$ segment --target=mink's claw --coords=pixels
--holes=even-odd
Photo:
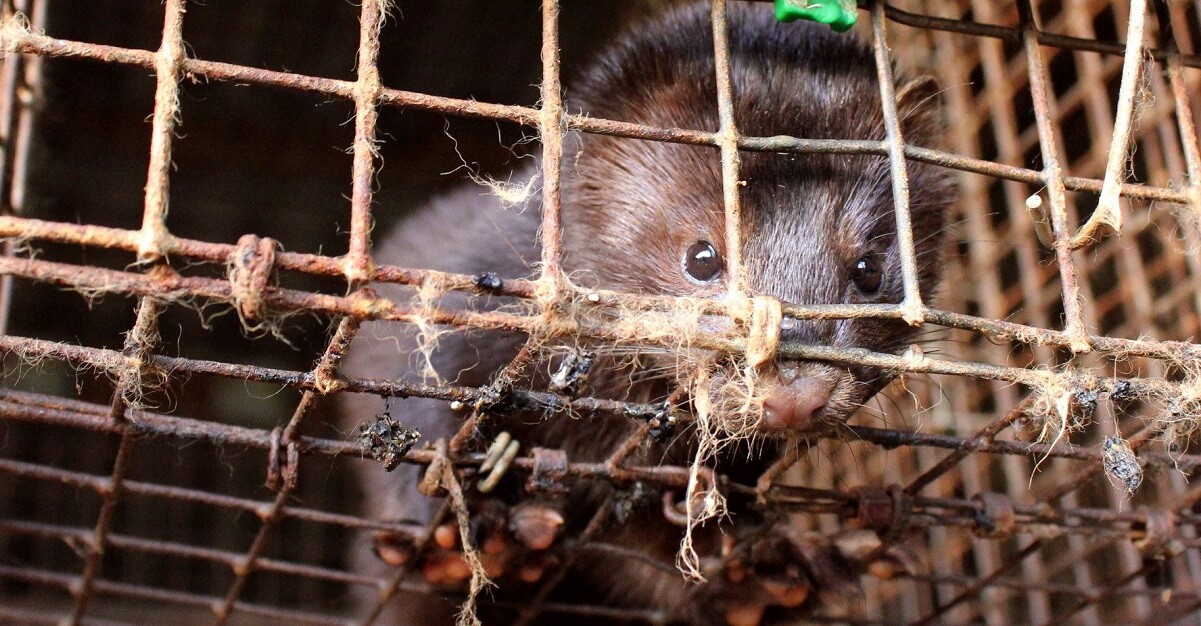
[[[496,499],[480,503],[471,516],[468,540],[478,552],[480,564],[489,578],[496,579],[511,575],[522,582],[531,583],[542,579],[547,571],[558,563],[559,559],[549,551],[554,547],[565,521],[561,513],[554,508],[540,504],[522,504],[511,508]],[[445,588],[461,588],[471,577],[471,570],[464,556],[458,521],[451,520],[435,527],[428,550],[415,565],[429,584]],[[387,564],[398,567],[410,563],[416,551],[414,537],[384,531],[375,534],[375,553]]]
[[[774,525],[744,538],[730,549],[716,575],[711,577],[699,609],[708,613],[704,619],[726,626],[760,626],[804,614],[816,601],[810,599],[820,596],[822,606],[846,605],[859,594],[858,577],[865,567],[843,552],[841,546],[828,538],[806,533],[783,523]]]
[[[834,541],[841,553],[847,559],[858,564],[869,574],[882,580],[890,580],[899,576],[916,574],[924,569],[920,556],[904,545],[892,545],[882,549],[882,543],[874,531],[867,530],[858,530],[838,536]]]
[[[389,565],[396,567],[404,566],[413,556],[415,552],[415,543],[410,535],[385,531],[377,531],[374,535],[374,549],[376,556]]]
[[[527,583],[534,583],[540,581],[544,577],[548,570],[552,569],[560,563],[560,559],[555,555],[551,553],[534,553],[527,556],[524,562],[519,569],[518,576],[521,581]]]
[[[852,614],[862,592],[858,578],[865,573],[885,579],[918,573],[922,568],[919,558],[900,546],[884,546],[875,532],[868,530],[851,531],[832,538],[799,530],[785,522],[764,527],[727,545],[720,565],[703,590],[694,622],[724,626],[763,626],[795,619],[820,603],[824,613],[831,615]]]
[[[455,523],[447,523],[438,526],[435,530],[433,536],[434,543],[439,547],[446,550],[453,550],[458,544],[458,525]]]
[[[536,505],[518,507],[509,520],[509,527],[515,538],[531,550],[540,551],[550,548],[557,538],[565,520],[557,510],[548,507]]]
[[[765,609],[764,604],[754,603],[745,603],[747,604],[733,605],[727,608],[725,615],[726,622],[728,626],[759,626],[762,620]]]

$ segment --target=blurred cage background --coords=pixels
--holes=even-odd
[[[863,619],[812,616],[806,620],[873,623],[1201,623],[1201,559],[1192,444],[1173,445],[1151,425],[1156,407],[1147,402],[1102,399],[1088,428],[1072,433],[1039,468],[1038,426],[1011,412],[1031,391],[1023,385],[955,376],[907,374],[854,423],[900,434],[894,440],[817,442],[787,480],[843,496],[862,485],[907,485],[954,453],[956,462],[917,487],[928,512],[943,498],[947,521],[917,516],[904,541],[921,555],[921,572],[887,582],[866,576]],[[33,359],[4,342],[0,418],[0,619],[15,623],[146,623],[169,618],[211,622],[222,604],[229,623],[361,623],[364,609],[351,605],[346,549],[370,550],[370,524],[346,526],[361,508],[348,454],[307,454],[287,508],[311,514],[282,516],[267,535],[252,505],[268,506],[277,493],[265,485],[268,451],[201,431],[135,436],[123,464],[125,490],[115,502],[104,497],[122,438],[39,416],[31,405],[94,413],[113,402],[114,378],[63,358]],[[936,76],[946,91],[946,152],[1035,173],[1018,179],[963,172],[953,227],[954,246],[939,309],[1055,330],[1064,325],[1060,275],[1053,253],[1039,244],[1025,199],[1044,188],[1037,175],[1044,165],[1018,5],[1011,1],[890,2],[889,42],[902,67]],[[319,93],[218,80],[187,71],[179,84],[180,119],[173,145],[168,226],[175,237],[234,245],[244,233],[275,238],[285,251],[335,256],[347,253],[356,102]],[[1198,333],[1201,292],[1197,141],[1191,122],[1201,111],[1201,2],[1150,1],[1148,9],[1144,77],[1136,110],[1129,182],[1148,192],[1122,199],[1123,233],[1075,255],[1087,327],[1094,335],[1191,342]],[[5,215],[138,231],[142,218],[157,79],[146,66],[6,51],[2,80]],[[536,0],[400,2],[381,30],[378,68],[384,86],[418,93],[532,107],[539,102],[541,20]],[[1131,3],[1065,0],[1031,6],[1040,31],[1062,39],[1037,48],[1047,69],[1048,115],[1066,177],[1103,179],[1114,124]],[[361,7],[337,0],[235,2],[189,2],[182,24],[187,57],[354,82]],[[501,177],[536,146],[534,128],[407,107],[381,106],[373,214],[379,231],[435,194],[468,182],[463,166]],[[290,315],[279,336],[247,336],[228,304],[165,307],[160,319],[161,355],[306,373],[323,354],[332,327],[329,315]],[[137,299],[121,293],[82,293],[31,276],[5,277],[4,335],[120,351],[136,319]],[[261,438],[288,421],[302,396],[296,386],[185,372],[145,396],[148,411],[246,429]],[[6,46],[14,12],[28,16],[31,29],[55,38],[153,52],[162,40],[164,5],[146,0],[5,0]],[[1103,375],[1180,379],[1187,373],[1158,359],[1082,354],[944,329],[936,358],[1035,368],[1073,364]],[[564,81],[625,24],[664,3],[564,1],[560,20]],[[136,259],[129,251],[9,236],[6,255],[126,271]],[[1100,442],[1119,431],[1147,461],[1145,483],[1131,498],[1100,471]],[[1008,494],[1019,520],[1016,531],[985,537],[975,511],[960,506],[982,492]],[[303,420],[302,435],[347,441],[323,401]],[[280,272],[281,286],[340,295],[344,281],[300,272]],[[831,534],[848,525],[845,512],[796,513],[796,523]],[[1097,203],[1097,186],[1067,194],[1070,223],[1082,224]],[[224,279],[224,266],[198,263],[182,271]],[[262,562],[247,575],[240,559],[256,542]],[[102,558],[88,555],[100,519],[106,539]],[[1008,415],[994,442],[972,436]],[[859,31],[870,36],[869,13],[862,10]]]

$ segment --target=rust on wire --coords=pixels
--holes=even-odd
[[[542,0],[542,45],[541,50],[542,68],[541,97],[542,105],[538,112],[537,122],[541,143],[542,222],[540,232],[542,263],[540,280],[549,292],[545,297],[547,302],[554,302],[563,283],[562,265],[561,181],[564,137],[565,131],[562,87],[560,80],[559,19],[560,9],[558,0]],[[548,312],[554,309],[544,306]]]
[[[138,251],[139,260],[158,264],[170,251],[170,236],[166,223],[169,199],[169,179],[171,164],[171,148],[175,127],[180,115],[178,85],[183,55],[182,23],[186,0],[167,0],[164,6],[164,21],[161,46],[156,58],[156,86],[150,150],[150,161],[145,189],[142,226]],[[119,422],[124,420],[127,407],[139,404],[138,398],[153,386],[154,373],[148,373],[148,364],[159,340],[159,318],[166,305],[148,294],[140,298],[134,326],[127,334],[123,354],[127,361],[113,392],[109,414],[110,419]],[[93,594],[107,548],[108,535],[123,489],[123,484],[135,443],[132,432],[127,430],[122,433],[112,467],[110,483],[101,494],[103,500],[92,537],[88,543],[83,571],[79,583],[70,587],[75,600],[67,623],[74,626],[82,621]]]
[[[372,278],[370,252],[371,209],[377,152],[378,102],[383,94],[378,65],[380,43],[379,38],[386,14],[387,0],[367,0],[362,3],[360,17],[360,35],[356,62],[358,77],[353,89],[355,109],[355,128],[353,154],[350,242],[345,271],[348,281],[353,285],[363,284]]]
[[[141,261],[156,260],[172,252],[166,224],[169,205],[169,183],[172,153],[172,139],[180,117],[178,85],[183,70],[184,48],[182,28],[186,0],[168,0],[165,4],[165,15],[161,45],[154,58],[156,85],[149,163],[141,237],[139,242],[138,255]]]
[[[283,481],[268,479],[269,486],[276,491],[276,496],[269,506],[257,509],[256,513],[261,521],[261,526],[245,555],[234,567],[235,579],[221,604],[212,606],[219,624],[227,623],[250,577],[259,565],[259,561],[283,515],[283,510],[297,486],[300,458],[298,428],[317,400],[318,396],[336,390],[334,373],[359,328],[357,320],[344,318],[338,324],[312,374],[316,384],[314,390],[306,390],[288,422],[283,428],[273,431],[270,440],[271,458],[278,460],[268,468],[268,473],[283,473]],[[280,447],[287,449],[286,460],[281,460]]]

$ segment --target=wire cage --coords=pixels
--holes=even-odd
[[[783,305],[782,314],[797,319],[884,317],[946,329],[937,353],[912,349],[900,355],[781,343],[774,352],[791,358],[870,365],[899,373],[882,418],[865,412],[747,486],[716,477],[712,483],[789,513],[797,527],[828,535],[863,526],[918,556],[913,570],[863,578],[862,614],[808,613],[795,623],[1183,624],[1201,621],[1200,490],[1189,481],[1201,460],[1189,438],[1201,414],[1201,354],[1190,341],[1201,327],[1201,156],[1194,119],[1201,102],[1201,3],[1176,0],[1018,2],[912,0],[861,3],[859,31],[877,53],[888,134],[881,142],[743,136],[734,117],[724,32],[727,0],[713,1],[720,130],[654,128],[578,114],[563,108],[561,29],[575,8],[550,0],[518,10],[527,30],[540,85],[530,104],[504,104],[388,85],[389,30],[428,11],[444,26],[468,13],[413,7],[391,17],[386,1],[304,4],[305,20],[343,38],[327,53],[288,11],[166,0],[99,17],[87,2],[7,0],[0,35],[6,56],[0,80],[0,134],[4,141],[0,332],[5,377],[0,397],[0,619],[18,623],[121,624],[176,619],[223,623],[367,624],[401,591],[436,593],[403,567],[382,578],[355,571],[346,554],[370,550],[372,532],[413,529],[365,516],[350,468],[365,461],[353,434],[334,429],[327,398],[341,394],[422,397],[472,406],[487,401],[491,389],[348,377],[338,368],[365,320],[426,321],[452,328],[546,329],[616,341],[611,329],[575,319],[550,304],[572,296],[560,268],[559,159],[567,131],[707,146],[721,154],[729,224],[738,224],[739,151],[885,155],[893,164],[899,232],[905,232],[904,163],[911,160],[956,170],[959,186],[945,290],[934,303],[919,297],[912,242],[903,246],[906,299],[898,305]],[[402,160],[389,180],[380,155],[406,140],[386,127],[396,110],[419,116],[406,129],[479,119],[487,132],[536,132],[541,153],[544,240],[540,278],[503,281],[503,294],[533,302],[556,316],[482,312],[379,298],[367,282],[480,294],[478,277],[373,264],[370,240],[383,198],[421,176]],[[647,432],[642,428],[604,463],[584,463],[541,450],[519,454],[509,471],[677,490],[689,487],[689,468],[628,466],[624,458]],[[940,80],[949,125],[943,146],[908,145],[899,131],[888,53]],[[316,141],[351,148],[304,158],[303,140],[260,141],[225,170],[189,171],[189,163],[217,164],[241,148],[236,135],[259,121],[313,105],[345,104],[306,132]],[[552,574],[509,613],[514,623],[573,615],[625,623],[664,623],[668,613],[559,601]],[[250,191],[284,168],[316,168],[351,172],[348,199],[311,192],[320,210]],[[402,461],[440,469],[446,484],[467,490],[485,457],[481,449],[444,443],[410,449]],[[619,413],[644,424],[660,406],[513,388],[513,396],[586,415]],[[242,36],[277,32],[279,49],[311,51],[284,60],[211,43],[234,22]],[[750,333],[779,331],[742,326],[697,338],[709,349],[745,354]],[[287,216],[328,229],[288,241],[256,236]],[[202,181],[246,171],[234,197],[212,198]],[[209,99],[271,109],[240,120],[232,110],[207,111]],[[215,217],[216,204],[270,216],[261,223]],[[195,126],[217,137],[193,142],[189,125],[208,114],[229,126]],[[563,541],[568,554],[606,521],[602,511],[583,533]],[[317,59],[334,53],[354,74],[338,77]],[[604,308],[629,294],[586,293],[589,305]],[[678,306],[679,300],[640,296],[644,311]],[[594,3],[594,15],[627,15],[619,3]],[[119,122],[92,110],[136,109]],[[72,204],[73,215],[54,212],[54,193]],[[273,331],[242,338],[243,326]],[[428,544],[433,525],[416,533]]]

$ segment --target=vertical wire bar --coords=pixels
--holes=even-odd
[[[371,210],[375,172],[374,164],[378,149],[377,144],[378,103],[382,90],[378,67],[379,38],[386,12],[388,0],[363,0],[360,15],[360,35],[357,57],[357,79],[354,89],[355,111],[355,134],[353,146],[350,240],[344,271],[351,286],[362,284],[370,280],[372,273],[370,229],[372,225]]]
[[[1086,554],[1081,558],[1067,560],[1063,570],[1068,571],[1077,585],[1084,587],[1092,586],[1096,573],[1088,561],[1085,538],[1074,534],[1066,538],[1071,553]],[[1083,108],[1097,137],[1111,136],[1114,129],[1110,104],[1103,88],[1098,96],[1106,101],[1099,106],[1093,100],[1074,104]],[[1132,569],[1137,566],[1139,559],[1129,542],[1109,542],[1119,556],[1115,567],[1124,570]],[[1116,423],[1109,414],[1107,405],[1101,405],[1094,416],[1103,437],[1115,434]],[[1101,324],[1095,308],[1082,309],[1082,318],[1087,328],[1096,328]],[[1089,280],[1085,280],[1079,284],[1079,294],[1085,301],[1096,302]],[[1096,607],[1089,605],[1080,620],[1084,624],[1099,624]],[[1124,494],[1112,485],[1106,485],[1105,495],[1111,502],[1120,502]],[[1059,507],[1076,507],[1079,495],[1075,493],[1065,493]],[[1062,108],[1055,111],[1054,119],[1049,122],[1053,129],[1062,124],[1067,115]],[[1075,364],[1087,367],[1096,367],[1097,363],[1089,357],[1079,357]],[[1085,259],[1077,268],[1082,276],[1088,276],[1090,271],[1090,259]],[[1146,602],[1139,598],[1132,598],[1127,602],[1137,610],[1145,608]],[[1074,208],[1068,205],[1065,209],[1069,220],[1075,220]],[[1049,56],[1053,57],[1069,54],[1068,50],[1052,50]],[[1102,150],[1102,157],[1092,167],[1101,167],[1106,155]],[[1088,63],[1084,62],[1083,72],[1085,77],[1090,76]],[[1092,28],[1090,24],[1076,24],[1075,29]],[[1052,473],[1055,465],[1064,466],[1063,462],[1053,460]],[[1088,83],[1078,83],[1077,89],[1086,88]],[[1059,17],[1061,21],[1068,18],[1062,12]],[[1043,580],[1051,580],[1050,574]],[[1044,616],[1040,622],[1050,618]],[[1082,231],[1086,238],[1091,237]],[[1079,5],[1077,10],[1084,11]],[[1077,247],[1073,242],[1072,249]],[[1086,19],[1080,21],[1088,23]]]
[[[897,108],[895,89],[885,30],[885,8],[883,2],[875,1],[872,6],[873,45],[885,128],[893,195],[897,240],[901,258],[904,295],[902,305],[903,319],[911,325],[920,325],[924,318],[924,310],[918,283],[916,256],[909,205],[909,188],[903,138]]]
[[[1123,90],[1132,73],[1135,84],[1130,86],[1133,92],[1137,85],[1142,63],[1143,24],[1146,11],[1145,3],[1134,2],[1129,9],[1133,12],[1123,20],[1120,6],[1116,7],[1118,19],[1129,24],[1126,63],[1133,56],[1134,70],[1124,66],[1122,76]],[[1128,107],[1125,128],[1122,127],[1122,120],[1109,117],[1111,109],[1106,105],[1101,112],[1110,136],[1114,138],[1109,147],[1109,167],[1113,166],[1118,142],[1123,138],[1126,142],[1117,158],[1119,165],[1128,163],[1130,152],[1127,148],[1134,132],[1130,124],[1135,96],[1132,92],[1127,101],[1121,101],[1125,94],[1119,94],[1116,116],[1122,117],[1124,106]],[[1113,567],[1120,571],[1131,571],[1142,565],[1142,557],[1129,541],[1110,541],[1110,545],[1119,557]],[[1099,438],[1120,435],[1117,420],[1108,404],[1101,404],[1094,417],[1100,430]],[[1079,586],[1093,586],[1099,575],[1093,564],[1084,559],[1073,560],[1072,577]],[[1113,220],[1109,222],[1116,232],[1120,232],[1121,217],[1117,194],[1121,187],[1123,172],[1119,170],[1114,179],[1112,204]],[[1107,481],[1102,487],[1103,502],[1120,504],[1127,495],[1123,489]],[[1134,596],[1126,600],[1125,607],[1133,614],[1144,614],[1152,607],[1145,597]],[[1077,610],[1084,613],[1079,617],[1085,625],[1101,623],[1099,609],[1093,604],[1087,604]],[[1097,307],[1088,307],[1081,312],[1084,322],[1089,328],[1100,328],[1101,322]],[[1092,282],[1085,280],[1080,285],[1081,296],[1088,302],[1097,302]],[[1099,237],[1089,233],[1087,224],[1078,231],[1072,248]],[[1071,550],[1078,552],[1090,545],[1086,538],[1074,535],[1067,538]],[[1098,225],[1104,220],[1105,199],[1103,196],[1089,221]],[[1061,505],[1076,508],[1082,495],[1075,491],[1065,496]],[[1078,363],[1086,367],[1100,367],[1105,364],[1097,357],[1084,357]],[[1096,275],[1092,263],[1096,258],[1090,259],[1086,257],[1081,270],[1083,276]],[[1132,584],[1137,588],[1145,588],[1145,582],[1136,579]],[[1060,50],[1055,53],[1061,55],[1069,54],[1068,50]],[[1097,110],[1089,109],[1085,113],[1094,114]]]
[[[1193,241],[1198,239],[1196,220],[1201,219],[1201,153],[1188,90],[1184,80],[1180,60],[1180,47],[1174,27],[1172,11],[1179,6],[1162,2],[1154,5],[1159,29],[1160,47],[1166,49],[1165,62],[1167,79],[1174,103],[1177,122],[1179,129],[1181,148],[1184,155],[1193,220],[1182,220]],[[1195,582],[1201,579],[1201,560],[1196,551],[1189,551],[1183,560],[1183,566]],[[1185,481],[1182,476],[1173,472],[1171,479],[1174,486],[1181,487]],[[1194,527],[1182,529],[1182,534],[1185,538],[1196,536],[1197,531]],[[1197,264],[1196,256],[1190,254],[1185,258],[1193,270]],[[1201,299],[1201,289],[1194,292],[1194,303]],[[1201,272],[1193,271],[1194,279],[1201,278]]]
[[[225,624],[234,611],[242,592],[256,568],[256,563],[266,548],[280,520],[284,518],[283,510],[298,483],[300,455],[296,455],[284,468],[268,468],[269,473],[276,471],[289,474],[292,478],[284,477],[279,483],[276,496],[270,505],[255,512],[263,522],[256,536],[240,562],[234,567],[235,579],[220,605],[213,608],[217,624]],[[338,388],[334,375],[350,344],[360,327],[360,322],[350,316],[341,319],[322,356],[314,366],[313,375],[318,382],[318,387],[333,391]],[[285,458],[283,451],[294,447],[299,440],[298,428],[309,411],[327,391],[309,390],[304,392],[300,401],[278,439],[279,458]]]
[[[1120,232],[1122,220],[1119,203],[1119,193],[1130,156],[1129,144],[1132,132],[1131,126],[1135,99],[1139,90],[1139,78],[1143,60],[1142,56],[1145,18],[1146,14],[1146,0],[1131,0],[1125,53],[1118,101],[1105,175],[1099,201],[1091,216],[1073,239],[1073,247],[1080,247],[1095,239],[1094,235],[1102,224],[1108,224]]]
[[[0,136],[4,158],[0,159],[0,186],[6,200],[0,203],[0,215],[19,214],[23,212],[31,143],[34,106],[40,100],[42,57],[38,55],[23,56],[14,53],[4,60],[2,69],[3,96],[0,102]],[[46,0],[19,0],[4,7],[5,19],[19,12],[28,15],[31,30],[39,30],[46,24]],[[6,334],[11,314],[14,277],[8,273],[0,277],[0,335]],[[13,241],[5,241],[0,255],[12,257],[17,250]]]
[[[139,260],[146,262],[162,258],[171,251],[171,236],[167,229],[166,220],[169,208],[169,178],[171,166],[172,140],[180,114],[178,83],[185,55],[182,33],[182,25],[186,0],[166,0],[164,25],[161,45],[156,54],[156,88],[145,202],[138,254]]]
[[[712,0],[711,15],[713,30],[717,96],[720,127],[717,136],[720,151],[725,221],[725,254],[727,270],[729,275],[728,291],[734,300],[748,293],[749,287],[742,261],[742,226],[740,196],[740,158],[738,150],[739,136],[735,119],[727,21],[727,0]]]
[[[728,274],[727,289],[727,302],[741,307],[749,293],[749,284],[742,261],[742,215],[740,201],[740,175],[739,136],[736,125],[728,32],[726,0],[712,0],[710,13],[713,37],[715,82],[719,120],[719,130],[716,136],[720,151],[725,231],[725,263]],[[691,467],[689,482],[685,492],[686,511],[689,537],[695,520],[692,495],[699,484],[698,476],[700,452]],[[699,576],[697,564],[692,561],[698,558],[686,539],[680,548],[679,557],[682,571],[687,571],[689,576]],[[709,488],[716,489],[716,484],[710,483]]]
[[[541,279],[545,286],[551,290],[551,297],[557,297],[558,288],[562,280],[561,178],[563,147],[565,128],[560,77],[560,59],[558,22],[560,9],[558,0],[542,0],[542,45],[541,49],[542,67],[541,95],[542,105],[539,111],[539,128],[542,144],[542,170],[543,186],[542,190],[541,257]]]
[[[107,545],[107,537],[117,505],[122,495],[124,478],[135,443],[135,435],[131,429],[122,432],[109,479],[101,493],[102,503],[92,535],[87,541],[84,567],[77,586],[72,589],[75,599],[67,624],[74,626],[80,623],[90,602],[96,581],[100,574]],[[127,358],[125,368],[140,367],[132,362],[148,363],[158,339],[158,319],[164,308],[163,303],[148,297],[139,299],[139,306],[134,327],[127,335],[123,353]],[[124,377],[114,390],[108,416],[114,421],[124,423],[129,394],[140,392],[140,377],[136,376]]]
[[[18,78],[20,69],[39,56],[31,54],[28,58],[14,52],[5,54],[3,63],[0,67],[0,156],[0,194],[4,201],[0,203],[0,215],[12,215],[20,212],[20,207],[14,203],[10,189],[14,184],[15,173],[9,176],[16,168],[15,162],[16,139],[13,135],[14,119],[27,105],[19,96],[29,94],[28,90],[18,92]],[[6,334],[12,305],[11,301],[14,278],[8,273],[0,276],[0,335]],[[26,9],[26,2],[6,0],[0,10],[0,16],[6,21]],[[16,253],[13,241],[4,241],[0,254],[10,258]]]
[[[19,214],[25,205],[25,196],[31,144],[33,136],[33,126],[35,107],[42,97],[41,86],[43,59],[42,55],[29,55],[22,58],[22,79],[18,94],[21,105],[12,145],[13,150],[11,180],[5,187],[9,195],[10,209]],[[19,2],[18,6],[28,5],[29,28],[36,32],[45,28],[48,0],[32,0],[32,4],[28,0]]]
[[[1030,85],[1043,164],[1043,180],[1046,185],[1050,209],[1055,252],[1061,276],[1064,313],[1066,320],[1064,331],[1071,339],[1071,350],[1075,353],[1088,352],[1091,348],[1084,324],[1079,292],[1077,273],[1071,254],[1066,208],[1066,192],[1058,156],[1058,145],[1051,115],[1047,85],[1049,81],[1038,40],[1039,34],[1030,0],[1021,0],[1017,3],[1021,22],[1021,36],[1027,60]]]
[[[1114,135],[1115,126],[1113,114],[1114,107],[1106,87],[1107,80],[1111,77],[1111,59],[1093,53],[1073,51],[1073,59],[1077,68],[1076,83],[1072,89],[1082,92],[1079,105],[1087,116],[1090,141],[1088,154],[1081,158],[1082,166],[1090,170],[1107,159],[1108,146],[1095,139]],[[1129,298],[1131,313],[1127,332],[1137,335],[1149,334],[1150,339],[1160,339],[1152,321],[1154,298],[1150,291],[1150,282],[1139,252],[1134,246],[1119,246],[1112,254],[1115,263],[1120,264],[1125,277],[1124,284],[1132,293]],[[1092,21],[1104,7],[1088,0],[1074,0],[1060,18],[1068,29],[1068,34],[1086,40],[1095,40],[1098,36]],[[1158,361],[1151,361],[1149,373],[1155,376],[1162,376]],[[1105,313],[1094,310],[1094,317],[1087,320],[1089,324],[1097,323],[1095,317]],[[1089,260],[1098,265],[1104,262],[1104,258],[1096,257]],[[1172,171],[1168,166],[1161,164],[1152,169]],[[1140,232],[1142,227],[1136,225],[1132,233]],[[1073,16],[1080,16],[1085,19],[1069,19]],[[1108,431],[1104,435],[1114,434]]]
[[[156,55],[156,87],[149,161],[138,255],[141,261],[160,261],[168,251],[171,237],[166,226],[168,207],[172,140],[179,116],[178,82],[184,57],[182,24],[187,0],[165,0],[164,23],[160,48]],[[102,567],[107,535],[122,491],[123,481],[135,441],[132,431],[125,430],[121,436],[111,475],[88,550],[83,573],[75,592],[75,602],[67,622],[72,626],[80,623],[90,601],[95,583]],[[148,361],[158,341],[158,319],[164,308],[163,303],[144,296],[140,299],[135,326],[126,336],[125,355],[137,358],[128,360],[125,368],[139,368]],[[129,396],[143,391],[138,371],[122,377],[114,392],[110,407],[110,419],[124,423]]]
[[[1162,46],[1167,48],[1166,57],[1166,65],[1168,80],[1175,106],[1177,119],[1187,170],[1192,213],[1196,219],[1201,219],[1201,148],[1191,106],[1188,87],[1183,76],[1179,49],[1168,8],[1158,11],[1161,34],[1166,41],[1161,42]]]
[[[1022,165],[1023,157],[1018,121],[1010,103],[1020,79],[1005,60],[1003,44],[996,39],[983,39],[977,42],[985,84],[982,96],[986,101],[998,153],[997,161],[1009,165]],[[1039,257],[1033,238],[1034,225],[1023,205],[1028,193],[1025,185],[1011,180],[1001,180],[1001,184],[1010,225],[1010,233],[1020,230],[1021,236],[998,237],[998,242],[1004,242],[1016,257],[1019,265],[1019,284],[1026,314],[1033,325],[1049,329],[1051,325],[1041,293],[1042,286]],[[971,10],[984,21],[1001,21],[1005,16],[992,0],[973,0]],[[1006,318],[1012,305],[1000,292],[990,299],[987,306],[1003,312],[996,318]],[[1045,346],[1035,344],[1032,348],[1035,357],[1044,362],[1051,358],[1053,352]],[[995,265],[1003,259],[1003,250],[996,250],[996,256],[986,260]]]
[[[20,71],[27,62],[41,57],[38,55],[31,55],[27,58],[16,52],[6,52],[0,70],[0,152],[3,156],[4,167],[0,171],[0,190],[6,195],[11,182],[9,161],[10,163],[13,141],[12,134],[16,113],[21,107],[17,88]],[[26,12],[28,3],[26,0],[4,0],[0,5],[0,17],[6,22]],[[10,207],[3,207],[6,212]]]

